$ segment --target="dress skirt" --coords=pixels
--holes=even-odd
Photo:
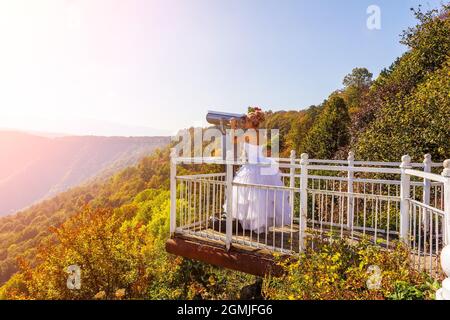
[[[233,186],[232,209],[232,216],[239,221],[243,229],[259,233],[267,233],[268,229],[273,226],[278,227],[291,224],[290,192],[286,190],[275,190],[264,187],[244,186]],[[284,186],[281,175],[278,169],[270,168],[254,164],[244,164],[236,174],[233,181],[234,183],[255,185],[272,186]]]

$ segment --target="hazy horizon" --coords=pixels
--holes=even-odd
[[[34,130],[19,129],[13,128],[6,128],[0,127],[0,132],[7,132],[20,133],[32,135],[42,137],[50,138],[73,137],[103,137],[107,138],[120,137],[128,138],[127,137],[133,138],[157,137],[170,137],[172,134],[150,134],[144,135],[146,134],[138,135],[140,134],[132,135],[126,135],[128,134],[120,135],[114,134],[110,135],[104,134],[94,134],[84,133],[78,134],[74,133],[54,132]]]
[[[90,119],[78,122],[76,121],[69,123],[60,122],[52,127],[48,130],[45,122],[37,125],[30,129],[23,127],[8,127],[0,126],[0,131],[10,131],[21,132],[49,137],[70,136],[82,136],[127,137],[142,137],[165,136],[172,136],[175,132],[147,127],[143,127],[104,122]]]

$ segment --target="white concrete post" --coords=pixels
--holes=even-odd
[[[170,160],[170,233],[172,236],[175,232],[176,226],[176,179],[177,170],[176,165],[177,167],[176,158],[176,149],[172,147],[171,151]]]
[[[409,218],[409,203],[408,199],[410,198],[410,175],[406,174],[406,169],[412,169],[411,163],[411,159],[409,155],[404,155],[402,158],[402,162],[400,166],[401,170],[401,175],[400,198],[400,237],[402,241],[408,242]]]
[[[347,190],[348,194],[347,207],[347,226],[350,230],[353,226],[354,210],[354,199],[352,195],[354,191],[353,188],[353,184],[354,174],[353,170],[354,164],[354,153],[350,151],[348,154],[348,171]]]
[[[226,244],[226,249],[229,251],[231,247],[232,239],[233,217],[232,218],[233,196],[233,184],[232,186],[233,178],[233,158],[233,152],[230,151],[227,156],[226,173]]]
[[[444,224],[445,222],[444,231],[444,244],[445,246],[441,252],[441,265],[444,272],[447,276],[442,283],[442,288],[436,292],[436,300],[450,300],[450,159],[444,160],[444,169],[441,175],[445,178],[444,185]]]
[[[304,249],[306,236],[307,219],[308,193],[307,189],[308,185],[308,154],[304,153],[301,156],[301,160],[300,164],[301,166],[300,189],[300,221],[299,225],[300,239],[300,243],[299,248],[301,252]]]
[[[293,215],[294,211],[294,198],[295,194],[293,190],[294,187],[295,189],[295,162],[296,154],[295,150],[291,150],[290,157],[290,166],[291,164],[290,173],[290,178],[289,185],[292,189],[290,192],[290,203],[291,215]]]

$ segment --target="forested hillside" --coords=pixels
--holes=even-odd
[[[95,183],[69,191],[16,215],[0,219],[0,236],[2,281],[6,281],[19,267],[20,273],[11,278],[0,292],[1,298],[62,299],[75,299],[116,298],[116,291],[124,288],[125,298],[149,298],[156,299],[209,297],[214,298],[236,298],[239,288],[251,277],[226,271],[219,272],[212,267],[167,255],[164,249],[164,243],[168,236],[170,202],[168,189],[169,149],[167,148],[143,160],[135,167],[128,168],[101,184]],[[67,266],[76,263],[83,268],[83,288],[75,293],[66,286]]]
[[[50,138],[14,131],[0,131],[0,216],[16,212],[40,200],[50,197],[97,176],[107,176],[119,170],[135,164],[146,155],[150,154],[152,151],[169,143],[169,137],[106,137],[84,136],[70,136]]]
[[[168,255],[163,248],[169,229],[169,149],[165,148],[144,159],[136,166],[127,168],[104,182],[96,182],[68,191],[18,214],[0,219],[0,280],[5,283],[0,291],[1,298],[47,299],[140,298],[151,299],[174,298],[237,298],[241,287],[254,281],[253,277]],[[358,159],[397,160],[407,152],[416,160],[421,160],[425,152],[431,153],[435,162],[450,157],[450,29],[449,6],[443,6],[442,10],[428,12],[414,11],[420,23],[402,34],[401,41],[410,49],[376,78],[365,68],[355,68],[343,81],[344,87],[335,91],[320,105],[297,111],[281,112],[268,112],[265,127],[280,129],[281,152],[287,155],[292,148],[298,153],[307,152],[314,158],[343,158],[349,150],[355,150]],[[333,244],[322,248],[317,253],[306,252],[307,264],[290,266],[289,276],[281,281],[265,279],[263,289],[267,298],[404,298],[403,289],[414,298],[429,298],[428,291],[434,285],[402,266],[408,254],[400,250],[391,256],[368,246],[351,248],[343,244]],[[369,257],[374,258],[388,271],[390,277],[380,292],[366,292],[363,274]],[[83,271],[83,285],[81,290],[71,291],[66,288],[66,267],[72,264],[79,264]]]
[[[14,215],[0,218],[0,281],[5,282],[17,268],[16,260],[20,254],[34,264],[38,246],[50,236],[49,228],[58,226],[71,216],[77,213],[87,206],[95,208],[118,208],[147,188],[152,188],[164,190],[168,188],[167,174],[168,175],[167,153],[157,151],[152,158],[146,158],[141,161],[138,167],[131,167],[110,178],[106,181],[94,181],[84,186],[74,188],[51,199],[42,202]]]

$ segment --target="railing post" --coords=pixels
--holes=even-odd
[[[233,184],[232,186],[233,178],[233,152],[229,152],[227,157],[226,166],[226,244],[226,248],[228,252],[231,248],[232,238],[233,219],[232,212],[233,202],[232,196],[233,198]]]
[[[442,175],[445,179],[444,186],[443,184],[444,200],[444,210],[445,214],[444,218],[445,223],[444,234],[445,235],[444,242],[445,245],[450,245],[450,159],[446,159],[443,164],[444,168]]]
[[[353,186],[353,182],[354,174],[353,170],[354,164],[354,153],[350,151],[348,154],[348,171],[347,190],[348,194],[347,203],[347,226],[350,230],[353,226],[354,209]]]
[[[402,162],[400,166],[401,170],[401,175],[400,198],[400,237],[402,241],[408,242],[409,218],[409,203],[408,199],[410,198],[410,175],[406,174],[406,169],[412,169],[411,163],[411,159],[409,155],[404,155],[402,158]]]
[[[423,184],[423,203],[427,205],[431,204],[430,203],[430,201],[431,181],[428,179],[424,179]],[[431,171],[431,162],[432,164],[431,155],[427,153],[424,157],[424,162],[423,160],[424,168],[424,172],[426,172],[430,173]]]
[[[170,233],[172,236],[175,232],[176,228],[176,215],[177,217],[176,208],[176,178],[177,170],[176,165],[177,167],[176,156],[176,149],[172,147],[170,157]]]
[[[293,214],[294,210],[294,196],[295,194],[293,190],[295,187],[295,162],[296,154],[295,150],[291,150],[290,155],[290,166],[291,164],[290,171],[290,179],[289,184],[290,188],[292,188],[290,192],[290,202],[291,214]]]
[[[444,247],[440,254],[441,265],[444,272],[448,277],[442,281],[442,288],[436,292],[436,300],[450,300],[450,159],[444,160],[444,169],[441,175],[445,178],[443,191],[444,193]]]
[[[307,153],[303,153],[301,156],[301,160],[300,164],[301,166],[300,189],[300,212],[299,231],[300,237],[299,242],[299,248],[301,252],[304,249],[306,236],[307,219],[308,193],[308,158],[309,158]]]
[[[431,181],[428,179],[424,179],[423,182],[423,203],[427,205],[431,204],[430,203],[431,187]],[[431,172],[431,163],[432,163],[430,154],[426,154],[424,157],[424,161],[423,162],[424,166],[424,170],[422,171],[429,173]],[[424,211],[422,215],[422,224],[425,229],[427,229],[428,223],[427,215],[426,213],[426,209],[422,210]]]

